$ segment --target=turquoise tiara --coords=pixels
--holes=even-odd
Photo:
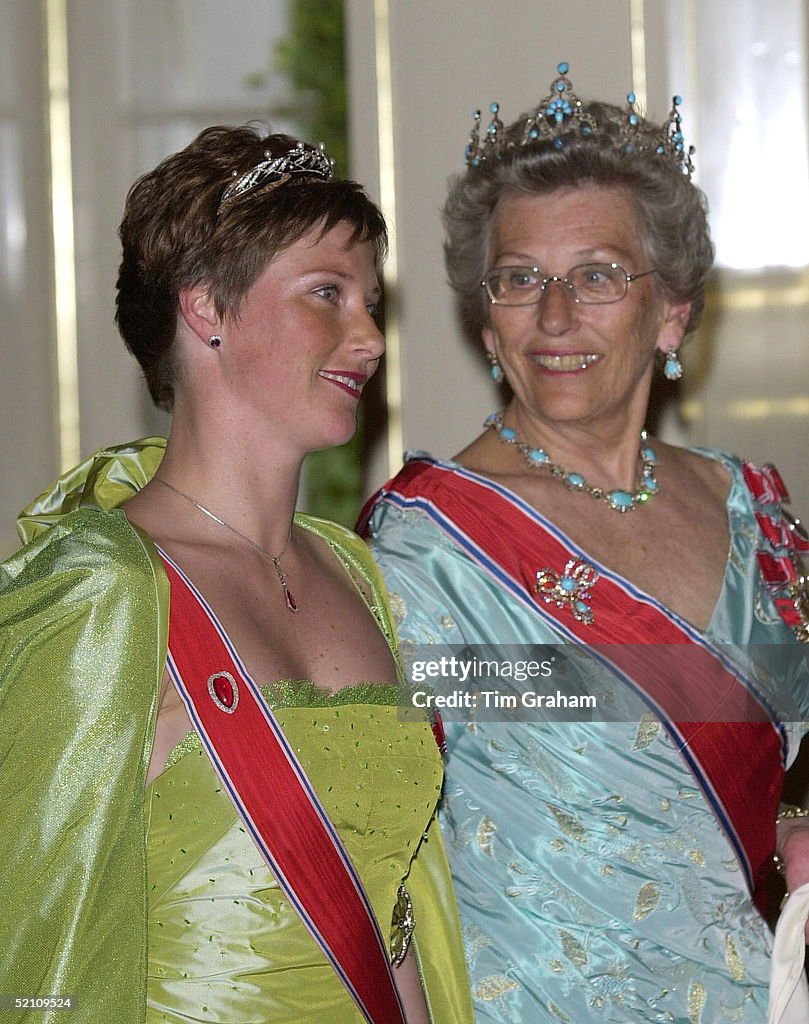
[[[466,167],[475,168],[502,157],[507,152],[536,143],[549,143],[557,149],[594,139],[598,133],[598,124],[576,95],[568,78],[569,62],[563,61],[557,65],[557,77],[551,82],[549,94],[541,101],[535,111],[526,118],[519,141],[509,135],[499,115],[499,104],[494,102],[489,105],[491,120],[481,138],[481,113],[478,109],[473,115],[474,122],[465,151]],[[620,116],[610,116],[607,121],[619,130],[611,140],[613,149],[628,155],[639,156],[655,155],[671,161],[690,179],[693,170],[694,146],[686,147],[681,129],[680,96],[674,96],[670,113],[657,134],[641,133],[642,118],[636,107],[637,98],[633,91],[627,94],[627,106]]]

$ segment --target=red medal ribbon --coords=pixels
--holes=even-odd
[[[369,1024],[404,1024],[404,1016],[380,930],[360,880],[339,837],[274,716],[243,667],[226,634],[206,603],[177,565],[161,552],[171,587],[168,668],[215,769],[250,834],[288,899],[340,978]]]
[[[775,822],[783,776],[783,743],[772,715],[750,682],[694,629],[652,599],[604,568],[587,596],[592,616],[576,617],[568,604],[546,603],[536,589],[536,571],[548,566],[560,574],[573,557],[588,565],[591,561],[552,525],[510,492],[460,467],[414,459],[366,505],[359,523],[366,531],[372,506],[380,502],[421,509],[496,581],[543,619],[551,619],[570,642],[596,646],[612,667],[653,708],[691,770],[743,866],[752,893],[761,894],[760,884],[771,870],[775,839]],[[775,487],[769,476],[766,486]]]
[[[776,519],[769,515],[762,512],[756,512],[755,517],[760,528],[770,545],[774,548],[791,548],[794,544],[793,534],[786,522],[782,519]]]
[[[797,580],[797,571],[793,561],[786,555],[775,555],[763,550],[758,550],[756,555],[761,575],[768,589],[775,590],[784,589]]]
[[[746,461],[743,465],[743,473],[745,481],[756,503],[764,505],[773,504],[790,504],[789,494],[777,468],[771,464],[765,464],[760,467]]]
[[[799,520],[781,507],[781,502],[789,502],[789,496],[777,469],[771,464],[759,468],[747,461],[743,467],[744,477],[756,507],[755,516],[767,547],[756,552],[762,578],[782,619],[792,629],[799,642],[809,643],[809,589],[806,582],[806,573],[801,560],[802,555],[809,553],[809,535]]]

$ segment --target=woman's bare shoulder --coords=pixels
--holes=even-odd
[[[705,491],[718,502],[725,503],[733,483],[733,478],[727,459],[721,457],[718,452],[716,457],[696,450],[656,442],[656,447],[661,461],[676,484],[689,491],[695,488]]]

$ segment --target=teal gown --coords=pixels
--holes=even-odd
[[[763,1023],[766,1019],[770,932],[751,899],[737,858],[690,771],[656,718],[646,713],[624,721],[492,721],[475,712],[445,722],[448,746],[444,803],[440,815],[460,909],[478,1024],[649,1024]],[[548,623],[516,601],[422,510],[378,502],[370,517],[370,546],[388,586],[403,647],[426,657],[421,644],[559,644],[565,641]],[[733,479],[727,505],[732,540],[723,587],[705,635],[748,667],[754,651],[756,680],[781,709],[792,761],[809,715],[807,651],[783,622],[760,580],[755,551],[761,540],[738,459],[704,452],[722,461]],[[483,501],[479,516],[491,515]]]

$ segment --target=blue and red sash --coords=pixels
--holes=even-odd
[[[598,567],[597,582],[589,584],[578,619],[569,603],[546,601],[537,588],[537,572],[550,568],[560,579],[574,561],[591,569],[591,560],[558,529],[510,491],[459,466],[421,459],[412,461],[365,506],[358,529],[365,533],[373,505],[386,502],[400,509],[417,508],[429,516],[494,581],[571,643],[588,646],[588,651],[633,690],[658,717],[695,778],[740,861],[751,892],[761,899],[761,884],[772,869],[776,817],[784,771],[785,735],[762,695],[733,662],[684,620],[609,570]],[[658,645],[661,657],[649,657],[648,644]]]
[[[381,933],[366,893],[335,828],[278,723],[209,606],[180,568],[161,550],[171,587],[168,670],[213,766],[248,831],[281,888],[369,1024],[404,1024],[404,1015]]]

